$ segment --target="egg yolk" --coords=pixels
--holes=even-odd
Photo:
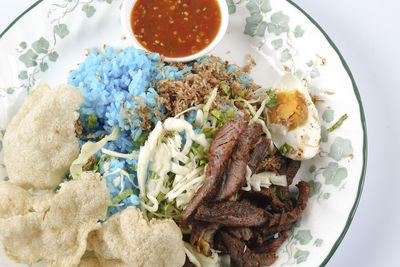
[[[307,121],[308,117],[308,110],[306,102],[302,94],[297,90],[293,91],[286,91],[276,92],[276,95],[278,98],[276,107],[268,110],[268,115],[270,122],[276,124],[280,124],[287,127],[289,131],[295,129],[300,126],[304,125]]]

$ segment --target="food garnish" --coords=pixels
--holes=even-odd
[[[232,95],[232,93],[230,87],[224,83],[220,83],[220,87],[225,94],[230,98]]]
[[[266,107],[271,109],[276,107],[278,104],[277,105],[278,97],[272,89],[269,89],[267,92],[268,98],[269,96],[269,100],[266,104]]]
[[[97,122],[97,117],[95,113],[92,113],[88,118],[88,127],[87,125],[88,130],[90,130],[94,128]]]
[[[279,148],[279,152],[283,155],[287,154],[288,153],[293,150],[293,147],[286,143]]]
[[[342,115],[336,123],[331,127],[327,129],[328,132],[332,132],[336,129],[340,127],[344,121],[349,117],[347,116],[349,115],[345,114],[343,115]]]

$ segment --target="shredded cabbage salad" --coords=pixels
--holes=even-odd
[[[151,212],[151,216],[172,218],[177,220],[182,209],[190,200],[195,191],[200,187],[204,180],[205,166],[205,153],[196,153],[199,151],[206,151],[210,144],[203,133],[195,133],[195,127],[183,118],[168,118],[163,123],[159,121],[155,128],[150,134],[148,139],[140,149],[137,170],[140,195],[140,202],[143,211]]]

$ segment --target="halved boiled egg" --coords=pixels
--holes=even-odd
[[[272,140],[281,153],[287,157],[296,160],[304,160],[312,158],[319,152],[319,146],[321,135],[321,128],[317,110],[311,98],[307,89],[298,78],[291,74],[286,74],[273,86],[272,90],[277,97],[276,105],[275,107],[264,110],[264,114],[267,119],[267,124],[272,136]]]

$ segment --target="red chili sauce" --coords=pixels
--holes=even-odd
[[[135,37],[143,47],[152,52],[156,52],[167,57],[183,57],[192,55],[202,50],[212,42],[218,33],[221,23],[221,12],[217,0],[138,0],[135,4],[131,14],[131,24]]]

